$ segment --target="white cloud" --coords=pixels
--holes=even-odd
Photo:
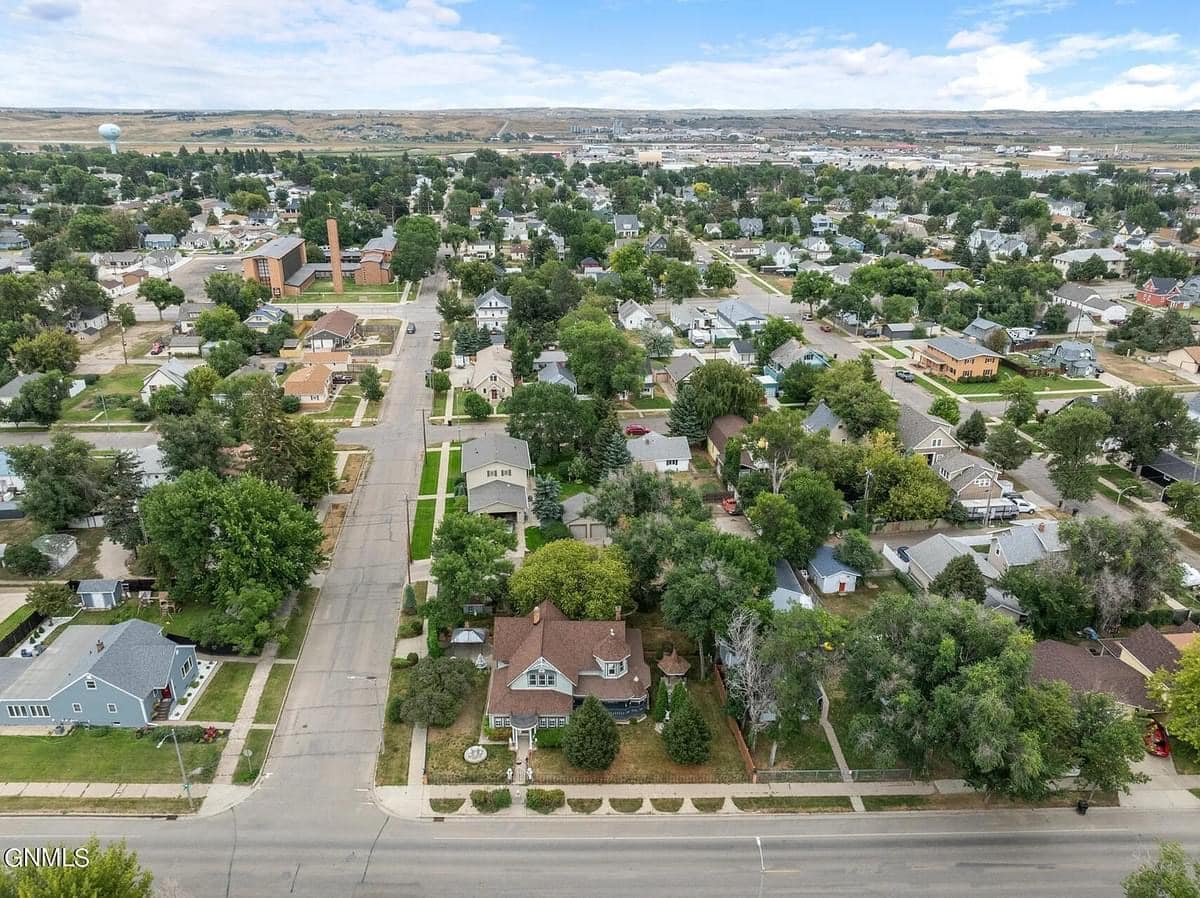
[[[1005,41],[1001,25],[983,26],[953,34],[944,50],[921,53],[880,41],[865,43],[853,35],[814,28],[772,36],[720,35],[690,58],[665,58],[661,64],[633,67],[616,52],[609,68],[548,63],[514,38],[471,27],[470,8],[450,0],[413,0],[394,6],[383,0],[255,0],[252,20],[247,19],[244,0],[205,0],[203,16],[189,6],[157,0],[29,0],[21,7],[0,8],[0,32],[22,48],[23,65],[10,68],[0,90],[0,104],[20,106],[89,106],[107,108],[441,108],[572,105],[642,108],[914,108],[947,109],[1179,108],[1200,106],[1200,85],[1186,81],[1195,66],[1159,64],[1159,52],[1178,51],[1183,39],[1175,33],[1074,34],[1046,40]],[[1088,59],[1090,87],[1080,94],[1056,85],[1064,69]],[[1006,10],[1042,8],[1031,1],[1007,0]]]

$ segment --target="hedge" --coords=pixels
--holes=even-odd
[[[564,727],[553,727],[551,728],[539,729],[536,734],[536,739],[538,748],[561,748]]]
[[[480,789],[472,790],[470,795],[473,806],[482,813],[489,814],[511,807],[512,799],[509,789],[502,788],[493,790]]]
[[[530,788],[526,794],[526,808],[545,815],[565,806],[565,792],[560,789],[544,789]]]

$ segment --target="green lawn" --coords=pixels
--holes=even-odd
[[[143,365],[129,365],[116,367],[112,372],[100,376],[95,383],[87,387],[78,395],[63,402],[60,420],[72,423],[86,422],[99,415],[104,419],[102,414],[106,403],[109,421],[131,421],[128,410],[119,404],[139,397],[143,380],[154,368]],[[106,398],[104,404],[99,400],[102,395]]]
[[[836,760],[823,730],[818,722],[810,721],[803,724],[799,734],[780,739],[774,768],[798,770],[831,770],[837,768]],[[760,733],[753,753],[757,767],[764,770],[769,769],[772,740],[768,734]]]
[[[452,490],[455,483],[462,473],[462,454],[461,449],[457,451],[451,451],[449,463],[448,477],[446,486],[448,491]]]
[[[385,718],[382,745],[376,769],[376,785],[406,785],[407,779],[412,731],[412,725],[402,722],[394,723]],[[389,684],[388,705],[394,697],[404,694],[407,689],[409,670],[392,670]]]
[[[418,560],[429,558],[434,529],[435,499],[418,500],[412,521],[411,544],[411,559]]]
[[[852,769],[877,769],[884,766],[870,751],[860,748],[850,736],[851,721],[859,709],[850,703],[842,694],[832,691],[829,695],[829,720],[834,729],[848,765]]]
[[[445,415],[447,394],[446,392],[439,392],[434,394],[431,412],[431,417],[441,417]]]
[[[579,482],[565,481],[561,483],[561,488],[559,497],[560,501],[583,492],[589,492],[593,489],[590,484]]]
[[[0,621],[0,639],[5,638],[34,614],[35,609],[30,605],[26,604],[19,607],[2,621]]]
[[[36,577],[25,577],[7,568],[0,572],[0,579],[7,581],[34,581],[47,579],[62,580],[95,578],[99,576],[95,566],[98,556],[100,543],[104,537],[104,528],[76,529],[68,531],[77,540],[78,554],[68,565],[59,571]],[[0,544],[27,544],[43,532],[30,518],[0,520]]]
[[[885,346],[876,347],[886,355],[894,359],[905,360],[909,357],[903,351],[893,346]]]
[[[776,813],[845,812],[852,811],[850,798],[842,796],[827,796],[819,797],[776,795],[772,796],[734,796],[731,801],[739,810],[753,812]]]
[[[1170,743],[1172,758],[1176,772],[1182,775],[1195,775],[1200,774],[1200,754],[1188,744],[1176,738],[1171,738]]]
[[[142,609],[138,608],[136,602],[128,601],[116,608],[104,611],[89,611],[79,614],[71,624],[85,624],[104,625],[113,624],[136,618],[147,621],[162,627],[166,633],[191,639],[196,626],[211,613],[211,608],[202,605],[180,606],[176,612],[163,616],[156,606]]]
[[[332,282],[320,280],[315,282],[302,294],[302,302],[311,303],[319,300],[326,301],[341,301],[352,302],[356,301],[384,303],[397,301],[404,290],[404,282],[394,283],[387,285],[360,285],[351,281],[343,281],[343,294],[334,293]]]
[[[426,768],[430,784],[445,783],[501,784],[506,782],[505,771],[514,765],[514,753],[504,745],[486,745],[487,757],[481,764],[470,764],[462,757],[467,748],[478,743],[482,716],[485,708],[489,678],[487,671],[475,672],[471,690],[463,702],[459,715],[449,728],[429,727],[428,734]],[[531,762],[536,765],[540,750]]]
[[[640,397],[636,399],[630,400],[628,404],[634,408],[644,410],[669,409],[672,405],[671,401],[664,396],[656,396],[652,397]]]
[[[234,784],[251,785],[257,778],[267,757],[268,748],[272,735],[272,731],[263,729],[251,729],[247,734],[242,755],[239,758],[233,777]],[[251,753],[249,757],[245,755],[246,750]]]
[[[0,755],[3,759],[4,777],[9,782],[51,782],[174,783],[179,781],[179,767],[173,746],[169,742],[160,749],[155,747],[168,728],[162,728],[149,736],[137,738],[131,729],[92,728],[74,730],[67,735],[58,737],[0,736]],[[200,730],[194,727],[179,727],[179,747],[188,771],[201,768],[201,772],[192,777],[193,782],[211,782],[225,742],[220,738],[207,745],[186,737]]]
[[[334,400],[329,409],[314,414],[310,417],[322,420],[352,419],[357,409],[361,397],[357,394],[357,389],[347,386],[342,389]]]
[[[436,493],[438,485],[438,476],[441,459],[441,451],[427,450],[424,460],[421,473],[418,492],[419,495],[432,495]]]
[[[252,663],[223,661],[202,692],[200,698],[188,713],[191,720],[234,722],[240,709],[256,665]]]
[[[272,664],[270,672],[256,711],[254,722],[275,724],[278,720],[291,678],[294,671],[295,664]]]
[[[1147,490],[1140,479],[1132,472],[1125,468],[1114,464],[1105,464],[1098,466],[1098,474],[1120,489],[1125,490],[1124,497],[1134,496],[1143,497],[1147,494]]]
[[[307,630],[319,595],[319,589],[309,586],[299,590],[292,612],[284,626],[277,657],[285,659],[293,659],[298,657]]]
[[[1025,377],[1026,382],[1037,392],[1054,391],[1066,391],[1099,392],[1109,390],[1108,386],[1093,378],[1080,379],[1068,378],[1057,375],[1040,377]],[[959,395],[975,395],[998,394],[1002,384],[1016,375],[1007,369],[1001,369],[995,380],[989,382],[973,383],[960,383],[936,376],[930,378]]]

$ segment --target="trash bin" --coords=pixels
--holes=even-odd
[[[1089,808],[1089,802],[1085,799],[1078,799],[1076,806],[1077,812],[1081,815],[1085,815]]]

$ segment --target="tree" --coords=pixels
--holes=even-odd
[[[546,544],[529,555],[509,580],[510,599],[521,614],[528,614],[535,606],[551,601],[567,616],[573,619],[612,620],[618,609],[629,603],[630,570],[619,550],[594,546],[573,540],[558,540]]]
[[[1072,696],[1074,731],[1070,740],[1075,749],[1074,762],[1079,771],[1077,780],[1080,786],[1095,791],[1115,792],[1119,790],[1128,793],[1130,783],[1147,781],[1147,776],[1134,772],[1133,765],[1141,762],[1145,754],[1140,723],[1119,708],[1113,696],[1100,692],[1074,692]]]
[[[762,387],[747,370],[726,360],[719,359],[704,364],[693,373],[688,382],[693,394],[697,413],[705,435],[715,419],[728,414],[738,415],[748,420],[752,417],[763,396]]]
[[[204,289],[207,298],[218,305],[231,308],[240,320],[244,320],[257,306],[270,297],[270,290],[265,285],[244,280],[239,274],[232,272],[215,272],[205,280]]]
[[[99,462],[91,457],[91,445],[70,435],[60,433],[53,436],[48,446],[31,445],[9,446],[7,451],[12,471],[24,481],[25,486],[19,501],[23,512],[42,529],[49,531],[63,529],[70,520],[89,514],[95,509],[101,498],[102,469]]]
[[[534,381],[516,387],[505,405],[509,416],[506,428],[510,436],[528,442],[531,455],[538,464],[546,464],[562,456],[563,452],[583,437],[585,428],[585,417],[579,401],[567,386]]]
[[[1149,464],[1163,449],[1178,448],[1190,451],[1200,437],[1200,427],[1190,417],[1186,401],[1176,393],[1161,387],[1147,387],[1134,392],[1118,390],[1100,397],[1099,407],[1111,420],[1111,430],[1108,435],[1135,465]]]
[[[449,656],[421,658],[409,673],[407,690],[399,699],[399,704],[394,713],[401,720],[408,723],[426,726],[449,727],[457,718],[464,699],[471,687],[473,679],[473,668],[467,660]]]
[[[305,503],[314,504],[328,491],[334,480],[336,456],[332,429],[311,417],[288,417],[283,411],[277,389],[267,380],[258,378],[243,398],[241,438],[251,446],[245,471],[291,491]]]
[[[103,497],[101,508],[104,519],[105,531],[109,538],[126,549],[135,552],[145,539],[136,505],[144,495],[143,474],[136,455],[130,452],[118,451],[114,455],[103,486]]]
[[[1011,471],[1021,466],[1032,454],[1032,443],[1023,438],[1012,423],[1005,421],[993,430],[987,437],[983,453],[986,460],[1002,471]]]
[[[858,529],[850,529],[843,534],[842,541],[834,549],[834,557],[839,561],[864,575],[876,570],[879,566],[880,562],[879,556],[874,550],[867,535]]]
[[[783,401],[790,404],[806,405],[810,402],[819,382],[820,372],[818,368],[807,364],[801,360],[789,366],[783,373],[778,387]]]
[[[51,371],[34,380],[22,384],[16,397],[12,399],[5,410],[5,418],[12,423],[32,422],[46,426],[52,424],[60,415],[63,401],[67,398],[69,389],[68,384],[58,371]]]
[[[216,413],[209,409],[202,409],[193,415],[164,418],[159,424],[160,436],[159,445],[162,452],[164,465],[174,478],[186,471],[198,468],[219,474],[226,462],[224,450],[232,444],[223,421]]]
[[[466,414],[474,421],[482,421],[491,415],[493,410],[491,405],[486,398],[475,392],[470,391],[465,393],[463,403],[463,407]]]
[[[37,583],[31,587],[25,601],[37,612],[48,618],[59,617],[72,614],[80,605],[80,600],[76,593],[66,583]]]
[[[432,273],[436,269],[437,253],[441,241],[439,226],[435,220],[427,216],[415,215],[400,219],[395,226],[396,245],[391,260],[391,271],[399,279],[416,281]]]
[[[437,311],[442,320],[449,324],[455,323],[469,319],[473,313],[473,308],[472,304],[463,300],[455,288],[444,288],[438,292],[436,305]]]
[[[516,538],[501,521],[485,516],[451,512],[444,517],[435,534],[431,550],[431,576],[438,581],[438,592],[425,603],[425,613],[433,632],[453,626],[462,618],[462,607],[466,604],[489,601],[501,595],[514,566],[504,555],[516,547]]]
[[[1006,406],[1004,417],[1016,427],[1021,427],[1033,417],[1037,410],[1037,403],[1036,394],[1031,385],[1022,377],[1018,375],[1001,382],[997,391],[1005,398]]]
[[[237,343],[227,339],[211,349],[206,358],[207,364],[222,377],[226,377],[245,364],[248,357],[247,353],[243,347]]]
[[[1160,845],[1158,858],[1154,862],[1143,864],[1122,882],[1125,898],[1200,898],[1200,862],[1190,858],[1179,843],[1169,842]]]
[[[607,769],[615,759],[620,746],[620,739],[615,721],[594,695],[588,695],[581,706],[571,714],[562,736],[562,750],[567,762],[576,768],[591,770]]]
[[[738,460],[743,449],[749,452],[753,461],[767,473],[771,491],[776,493],[781,490],[786,477],[801,463],[801,459],[821,441],[819,436],[811,434],[804,428],[804,416],[794,409],[777,409],[768,412],[742,430],[738,437],[739,445]]]
[[[1010,567],[999,582],[1000,587],[1014,596],[1028,615],[1028,625],[1036,637],[1040,639],[1068,637],[1090,624],[1094,611],[1094,604],[1090,588],[1070,566],[1057,559],[1046,559],[1037,564]]]
[[[434,371],[430,378],[430,387],[435,393],[444,394],[451,388],[451,381],[449,375],[443,371]]]
[[[959,442],[968,447],[974,447],[984,443],[989,437],[985,419],[982,412],[976,409],[968,417],[964,422],[960,424],[955,432],[955,436]]]
[[[653,358],[666,358],[671,355],[674,345],[673,337],[669,333],[665,332],[652,321],[640,330],[639,338],[647,355]]]
[[[960,413],[958,402],[955,398],[948,396],[939,396],[932,403],[929,409],[929,414],[942,419],[952,425],[957,424],[960,419]]]
[[[832,279],[827,275],[819,272],[811,271],[800,271],[795,275],[791,292],[791,302],[796,303],[808,303],[810,315],[814,313],[816,306],[822,304],[831,296],[834,286]]]
[[[360,373],[358,379],[362,396],[369,401],[380,401],[383,397],[383,393],[381,377],[378,369],[374,365],[364,368]]]
[[[790,340],[795,339],[800,342],[804,342],[804,336],[803,329],[798,325],[783,318],[771,317],[761,329],[754,335],[753,340],[757,363],[761,366],[766,364],[770,360],[770,356],[781,346]]]
[[[30,544],[19,543],[8,545],[4,559],[5,567],[22,576],[39,576],[48,573],[50,569],[48,558]]]
[[[693,265],[673,259],[667,263],[662,279],[666,296],[675,302],[679,302],[698,293],[700,281],[700,273]]]
[[[742,726],[748,733],[751,750],[755,747],[757,736],[769,725],[769,714],[777,710],[778,704],[775,686],[777,675],[776,665],[765,651],[765,639],[761,622],[754,612],[744,606],[733,613],[723,640],[738,662],[727,670],[727,686],[730,703],[741,710]]]
[[[678,710],[672,709],[671,718],[664,724],[662,736],[668,757],[677,764],[686,765],[696,765],[706,763],[710,757],[712,736],[710,728],[703,714],[689,698]]]
[[[1194,643],[1181,652],[1178,663],[1174,670],[1162,669],[1155,671],[1150,683],[1151,691],[1170,715],[1171,734],[1196,750],[1200,750],[1200,645]]]
[[[845,499],[828,475],[823,472],[800,466],[787,476],[783,484],[782,493],[795,508],[800,520],[812,535],[814,542],[813,549],[824,543],[838,527],[842,519]]]
[[[622,332],[608,324],[579,321],[563,328],[560,345],[568,357],[568,364],[578,383],[580,392],[602,399],[608,399],[620,392],[634,392],[639,389],[643,378],[644,353],[641,348],[630,342]]]
[[[1098,471],[1092,459],[1100,451],[1100,445],[1112,426],[1111,418],[1101,410],[1085,406],[1070,406],[1045,419],[1039,432],[1039,438],[1051,454],[1048,464],[1051,479],[1064,500],[1087,501],[1095,495],[1097,489]]]
[[[652,716],[655,722],[661,723],[665,718],[666,713],[669,709],[670,697],[667,685],[667,678],[660,678],[654,697],[652,705]]]
[[[545,524],[562,520],[563,512],[563,507],[559,499],[561,484],[553,476],[536,476],[535,481],[535,495],[532,506],[533,511],[540,523]]]
[[[758,495],[746,512],[747,518],[754,528],[772,560],[784,559],[795,564],[805,565],[819,544],[812,531],[806,527],[795,506],[783,495],[765,492]]]
[[[138,288],[137,295],[153,304],[158,311],[160,322],[162,319],[162,313],[168,306],[181,304],[185,298],[184,291],[168,281],[157,278],[149,277],[142,280]]]
[[[49,273],[58,263],[70,260],[72,252],[70,246],[64,239],[52,237],[37,243],[30,249],[30,261],[38,272]]]
[[[1058,303],[1049,306],[1043,315],[1041,325],[1042,332],[1049,334],[1059,334],[1067,332],[1069,321],[1066,306]]]
[[[852,436],[859,437],[876,430],[889,430],[894,428],[898,415],[897,407],[873,376],[867,377],[870,366],[869,359],[865,364],[857,360],[846,360],[835,364],[820,374],[814,393],[815,398],[824,399],[830,408],[842,421],[847,430]]]
[[[715,261],[710,263],[704,274],[704,282],[707,287],[717,291],[736,288],[736,275],[732,267],[725,262]]]
[[[127,849],[124,841],[114,842],[102,848],[97,838],[93,835],[83,846],[72,848],[65,845],[46,846],[52,850],[60,850],[67,862],[60,865],[22,865],[0,871],[0,894],[7,898],[47,898],[54,896],[88,896],[92,898],[155,898],[164,894],[155,889],[152,873],[141,868],[136,853]],[[85,865],[80,858],[88,859]]]
[[[33,338],[24,337],[14,342],[11,348],[12,359],[17,369],[25,373],[54,371],[68,373],[75,369],[80,357],[79,341],[61,329],[47,329],[41,331]]]
[[[622,470],[631,463],[632,459],[626,439],[616,427],[612,426],[601,429],[597,434],[597,441],[593,455],[593,461],[598,472],[603,475]]]
[[[508,335],[512,356],[512,370],[514,374],[522,378],[530,378],[534,375],[535,356],[530,338],[525,329],[518,327],[510,327]]]
[[[929,589],[932,593],[948,598],[958,598],[982,603],[986,589],[986,583],[972,553],[954,557],[930,583]]]
[[[676,398],[669,411],[667,421],[669,435],[685,437],[691,445],[703,443],[707,436],[707,431],[703,426],[693,386],[688,382],[679,387]]]

